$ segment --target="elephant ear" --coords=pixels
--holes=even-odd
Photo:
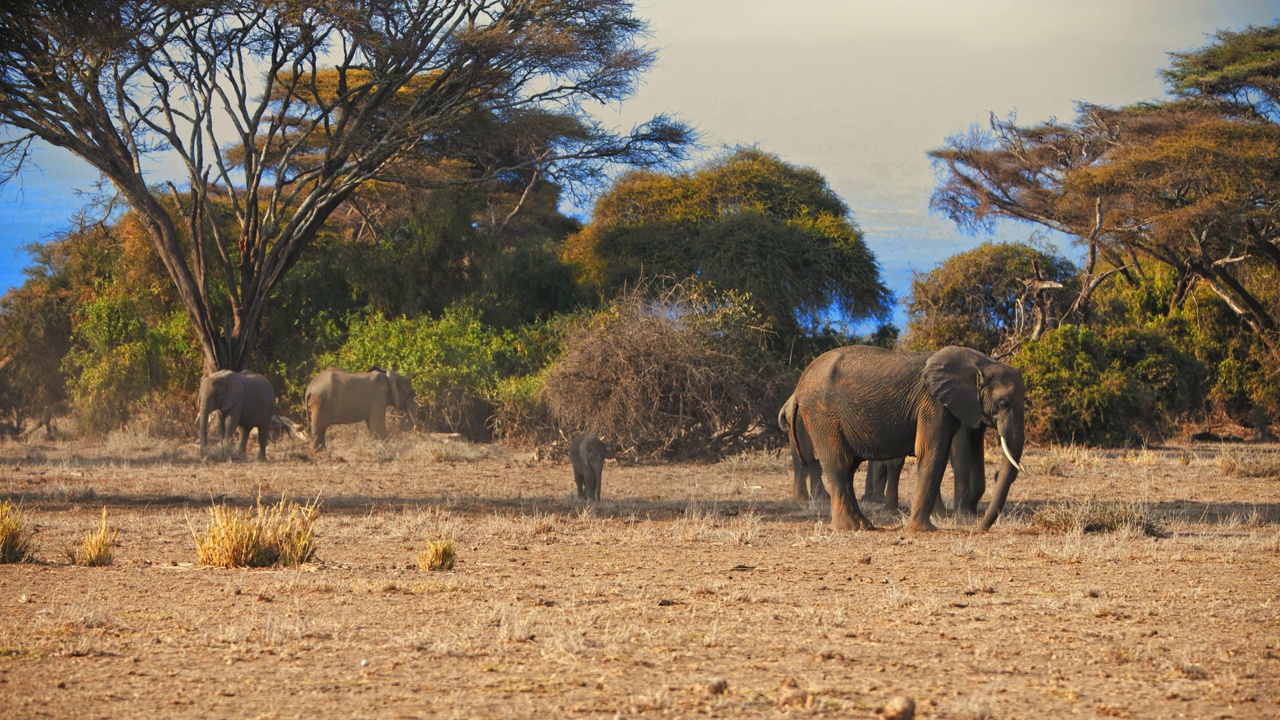
[[[927,359],[923,373],[925,384],[931,394],[968,427],[977,428],[983,424],[983,412],[980,392],[982,380],[981,367],[990,360],[979,352],[968,348],[950,346],[938,351]]]

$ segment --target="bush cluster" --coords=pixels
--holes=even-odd
[[[691,279],[665,288],[651,282],[632,288],[600,311],[581,318],[566,331],[564,356],[548,371],[543,392],[552,415],[567,428],[588,428],[638,452],[669,457],[708,457],[743,447],[749,432],[775,413],[791,375],[768,350],[760,318],[742,293],[718,292]]]

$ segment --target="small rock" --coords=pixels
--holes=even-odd
[[[727,692],[728,686],[727,680],[720,678],[710,680],[697,683],[693,686],[694,691],[699,693],[711,695],[721,695]]]
[[[910,697],[902,696],[894,696],[887,701],[884,706],[877,711],[883,720],[913,720],[915,711],[915,702]]]

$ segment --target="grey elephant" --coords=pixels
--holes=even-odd
[[[208,439],[208,422],[210,414],[217,410],[222,431],[222,443],[229,443],[234,432],[239,428],[241,432],[238,451],[241,455],[245,454],[250,429],[258,430],[259,451],[258,460],[264,460],[275,407],[274,393],[270,382],[262,376],[252,372],[223,370],[204,377],[201,383],[199,397],[199,411],[197,423],[202,456],[206,452]]]
[[[326,431],[332,425],[364,422],[373,436],[384,440],[387,436],[385,415],[388,407],[395,407],[402,415],[400,426],[402,430],[412,429],[416,407],[413,388],[409,378],[389,370],[375,368],[366,373],[353,373],[335,369],[327,369],[319,373],[309,384],[305,392],[305,401],[309,415],[309,433],[312,451],[324,449]]]
[[[996,428],[1004,454],[993,497],[981,524],[988,530],[1001,512],[1011,486],[1021,468],[1019,461],[1024,445],[1023,412],[1026,389],[1020,372],[970,348],[948,347],[933,353],[896,351],[866,346],[849,346],[824,353],[803,372],[795,392],[797,408],[789,432],[794,443],[799,424],[807,432],[831,499],[832,526],[837,529],[873,528],[859,508],[852,482],[853,473],[864,460],[889,460],[912,454],[918,458],[917,488],[907,529],[914,531],[937,530],[929,517],[935,506],[953,438],[962,426],[975,430],[983,426]],[[966,485],[958,494],[957,505],[977,506],[967,471],[958,475]],[[980,453],[982,433],[971,433],[970,440]]]
[[[588,500],[600,501],[602,470],[607,451],[605,444],[594,433],[582,433],[573,438],[570,445],[570,455],[578,498]]]
[[[816,502],[824,502],[828,500],[827,493],[821,479],[821,466],[813,455],[812,445],[802,422],[794,422],[795,433],[789,432],[795,418],[796,401],[793,393],[778,412],[778,425],[783,432],[788,434],[793,473],[793,499],[799,502],[808,502],[811,498]]]

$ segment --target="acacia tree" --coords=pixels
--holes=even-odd
[[[609,163],[660,164],[678,154],[689,133],[663,116],[623,134],[612,133],[590,119],[585,103],[619,101],[630,94],[654,55],[636,43],[646,28],[626,0],[341,0],[325,3],[278,0],[15,0],[0,5],[0,122],[9,132],[0,145],[5,179],[19,172],[35,138],[70,151],[99,169],[143,222],[200,340],[207,370],[245,367],[270,295],[331,215],[361,187],[375,180],[399,180],[410,157],[443,157],[474,118],[558,114],[575,119],[580,127],[510,164],[484,168],[467,182],[513,170],[542,171],[572,161],[587,174]],[[170,215],[144,169],[151,158],[164,152],[178,158],[186,171],[185,187],[166,185],[177,211]],[[225,286],[226,298],[213,298],[211,285]],[[425,181],[458,182],[458,177],[428,177]]]
[[[582,267],[589,280],[608,290],[631,285],[645,275],[695,276],[722,289],[748,292],[754,306],[785,341],[818,329],[831,316],[849,321],[885,317],[892,296],[881,280],[878,265],[845,204],[816,170],[789,165],[773,155],[753,149],[738,149],[685,174],[638,171],[625,176],[597,201],[590,224],[566,241],[566,255]]]
[[[930,153],[943,170],[943,177],[931,205],[964,226],[984,226],[1000,218],[1028,221],[1076,236],[1089,247],[1076,313],[1086,320],[1089,295],[1109,273],[1121,272],[1131,279],[1143,277],[1142,261],[1155,260],[1172,267],[1177,277],[1171,306],[1180,304],[1197,282],[1207,285],[1275,352],[1280,309],[1275,290],[1280,266],[1280,127],[1276,123],[1276,89],[1280,73],[1280,25],[1234,33],[1219,33],[1207,48],[1174,56],[1173,67],[1164,73],[1177,99],[1111,109],[1082,103],[1075,123],[1050,122],[1028,127],[993,118],[989,129],[950,138],[946,147]]]

